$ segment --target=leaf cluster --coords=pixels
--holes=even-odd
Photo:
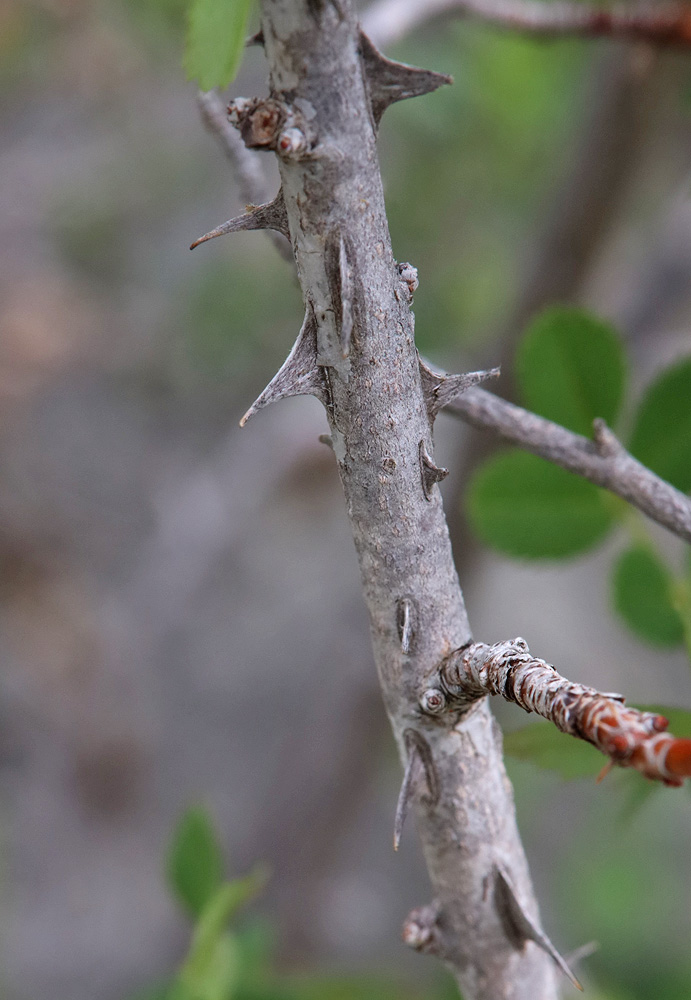
[[[540,458],[514,449],[490,458],[474,475],[467,497],[469,520],[480,539],[497,551],[518,559],[555,560],[576,556],[602,544],[617,525],[629,531],[628,546],[617,556],[611,572],[612,604],[627,626],[643,640],[658,646],[677,647],[691,636],[691,561],[679,569],[670,568],[659,553],[638,514],[599,487]],[[516,380],[520,401],[529,409],[577,433],[591,437],[594,418],[602,418],[613,430],[619,428],[628,388],[628,368],[623,346],[614,328],[581,310],[557,307],[542,313],[529,327],[519,344],[516,361]],[[691,358],[684,358],[662,372],[647,389],[634,412],[628,439],[629,451],[654,472],[684,492],[691,490]]]

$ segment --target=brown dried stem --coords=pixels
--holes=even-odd
[[[447,707],[454,710],[488,694],[498,695],[554,723],[561,731],[592,743],[618,766],[635,768],[647,777],[671,786],[681,786],[685,777],[691,777],[691,740],[676,738],[665,732],[668,722],[663,716],[626,707],[622,695],[604,694],[592,688],[569,681],[557,673],[553,666],[531,655],[525,640],[518,638],[490,645],[473,643],[452,653],[442,664],[439,675],[440,689],[448,699]]]
[[[368,9],[363,18],[363,26],[379,44],[390,43],[403,37],[424,22],[441,15],[469,15],[501,27],[542,36],[575,35],[585,37],[610,37],[642,41],[661,46],[691,47],[691,6],[685,2],[653,3],[649,2],[621,3],[606,8],[563,0],[547,3],[542,0],[425,0],[381,0]]]

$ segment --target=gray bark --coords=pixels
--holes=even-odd
[[[375,145],[376,120],[391,101],[426,92],[445,80],[385,61],[358,35],[350,0],[261,0],[263,31],[270,69],[271,99],[265,103],[235,101],[235,116],[246,143],[277,150],[290,232],[307,313],[296,349],[260,403],[296,392],[312,392],[324,400],[360,565],[376,661],[388,714],[404,763],[408,746],[422,746],[436,781],[435,796],[418,781],[408,782],[436,901],[412,915],[405,928],[405,940],[414,947],[437,954],[452,967],[466,1000],[551,1000],[557,996],[555,965],[544,937],[515,820],[512,792],[503,768],[500,735],[483,697],[467,713],[438,719],[425,691],[444,657],[472,639],[452,554],[437,481],[444,473],[433,465],[432,408],[425,397],[414,339],[409,286],[393,259]]]
[[[603,421],[595,419],[593,441],[481,389],[472,388],[447,405],[447,410],[475,427],[492,430],[508,441],[585,478],[619,496],[686,541],[691,543],[691,499],[644,466],[625,450]]]

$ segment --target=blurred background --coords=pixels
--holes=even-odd
[[[175,822],[190,803],[203,803],[217,821],[232,874],[264,860],[274,873],[255,910],[273,935],[278,969],[380,977],[432,998],[445,991],[434,963],[407,953],[399,939],[401,921],[430,895],[411,822],[397,856],[390,847],[400,772],[376,684],[358,572],[332,454],[318,440],[326,419],[314,399],[292,400],[257,415],[241,433],[237,421],[286,356],[302,320],[301,299],[292,270],[262,233],[244,233],[188,251],[190,241],[243,208],[230,166],[199,118],[195,90],[181,71],[185,0],[0,0],[0,846],[0,983],[7,1000],[126,1000],[176,967],[188,946],[189,928],[165,889],[162,863]],[[419,348],[440,367],[459,370],[502,363],[507,373],[497,390],[511,395],[511,359],[518,335],[536,309],[555,301],[581,303],[617,324],[627,343],[636,388],[691,347],[691,56],[603,42],[532,42],[464,21],[431,24],[388,54],[454,75],[455,86],[388,111],[379,140],[395,255],[420,269],[415,308]],[[634,812],[622,777],[569,783],[527,764],[511,764],[519,816],[548,932],[563,953],[596,939],[601,949],[579,969],[595,996],[615,1000],[687,1000],[691,993],[691,800],[687,791],[659,790]],[[479,549],[463,516],[463,483],[491,441],[442,416],[437,424],[438,457],[453,471],[443,487],[462,581],[476,637],[489,641],[519,635],[570,678],[625,693],[632,702],[691,706],[691,672],[682,651],[651,651],[622,628],[610,611],[606,569],[621,540],[564,565],[518,564]],[[252,49],[231,92],[250,96],[266,93],[263,53]],[[497,706],[507,730],[526,721],[519,711]],[[277,181],[269,157],[263,161],[272,195]]]

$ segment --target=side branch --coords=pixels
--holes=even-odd
[[[473,643],[450,654],[441,665],[439,679],[450,708],[458,707],[488,694],[498,695],[515,703],[528,712],[535,713],[554,723],[561,731],[591,743],[610,758],[611,763],[624,767],[633,767],[649,778],[673,786],[681,786],[685,777],[691,776],[691,740],[676,738],[664,732],[669,722],[662,716],[626,707],[622,695],[604,694],[592,688],[571,682],[559,675],[553,666],[531,655],[525,640],[518,638],[492,645]]]
[[[619,3],[606,8],[564,0],[548,3],[543,0],[425,0],[380,0],[365,11],[363,26],[379,44],[390,43],[402,37],[424,22],[442,14],[470,15],[502,27],[543,36],[576,35],[587,37],[611,37],[645,41],[655,45],[691,47],[691,7],[685,2],[654,3],[650,2]]]
[[[592,441],[559,425],[508,402],[483,389],[470,388],[446,406],[446,410],[475,427],[492,430],[506,440],[585,478],[619,496],[687,542],[691,544],[691,499],[648,469],[629,454],[601,420],[594,421],[594,436]]]

